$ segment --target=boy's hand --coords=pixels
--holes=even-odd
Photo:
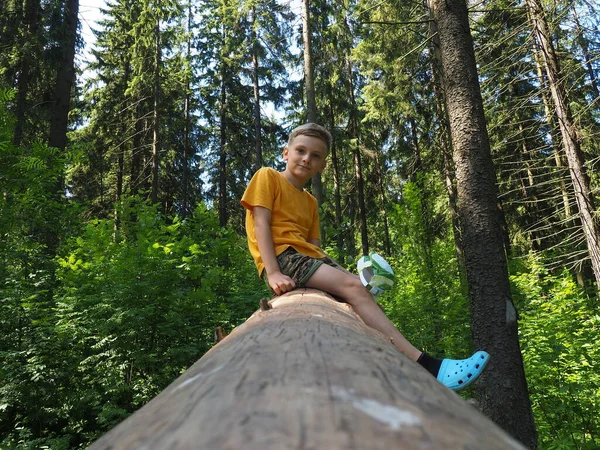
[[[272,274],[268,274],[267,277],[269,284],[270,288],[276,293],[274,294],[280,295],[292,290],[296,288],[295,282],[288,276],[280,272],[275,272]]]

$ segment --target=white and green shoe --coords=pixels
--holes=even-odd
[[[388,290],[394,285],[394,271],[386,260],[374,252],[360,258],[357,264],[357,268],[361,282],[370,293],[375,297],[379,296],[383,291]]]

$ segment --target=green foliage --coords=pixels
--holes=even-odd
[[[264,289],[245,250],[245,242],[233,232],[218,227],[217,217],[200,204],[189,220],[167,222],[153,207],[131,198],[121,209],[120,229],[115,232],[113,220],[95,220],[87,225],[82,235],[73,239],[70,250],[60,261],[59,279],[62,287],[57,305],[57,335],[70,349],[73,375],[78,374],[82,379],[72,381],[68,405],[81,419],[81,433],[88,439],[104,432],[155,396],[211,347],[215,326],[230,329],[246,319],[253,311]]]
[[[520,267],[515,267],[517,273],[511,277],[515,301],[520,313],[520,334],[522,350],[531,399],[538,429],[540,449],[596,449],[600,444],[600,370],[597,363],[600,358],[600,345],[598,338],[600,331],[600,317],[596,299],[589,298],[566,270],[550,274],[543,266],[540,257],[530,256],[520,263]]]
[[[395,256],[389,258],[396,275],[395,288],[381,297],[380,303],[405,336],[417,347],[437,356],[462,357],[470,352],[470,317],[465,295],[461,288],[453,242],[449,230],[447,234],[431,243],[427,243],[426,224],[422,206],[422,194],[415,184],[407,183],[403,188],[403,200],[391,216],[392,228],[396,230],[393,237],[395,247],[402,250]]]
[[[11,141],[13,120],[0,103],[0,169],[0,255],[0,364],[0,434],[12,436],[1,446],[30,445],[37,448],[41,436],[51,440],[56,437],[54,431],[64,419],[66,413],[61,410],[61,392],[56,390],[66,375],[61,356],[62,351],[55,339],[54,331],[55,249],[50,237],[66,235],[76,230],[76,223],[73,219],[77,209],[53,193],[58,180],[63,176],[68,156],[39,143],[26,147],[14,146]],[[11,97],[3,91],[0,97],[6,99]]]
[[[93,219],[80,227],[74,217],[80,213],[78,206],[50,194],[69,163],[70,156],[40,144],[20,148],[11,143],[13,120],[0,103],[0,240],[0,408],[0,448],[41,448],[64,449],[84,446],[124,418],[163,389],[211,347],[215,326],[230,329],[246,319],[265,293],[265,285],[259,280],[246,248],[245,239],[229,229],[219,227],[216,215],[201,204],[185,221],[167,218],[138,198],[130,198],[117,207],[118,227],[113,220]],[[61,238],[58,247],[49,252],[46,239],[48,231]],[[0,98],[11,99],[10,92],[0,90]]]
[[[243,237],[219,225],[214,211],[205,206],[224,198],[229,222],[240,231],[244,213],[238,201],[255,165],[254,78],[256,74],[263,117],[271,104],[288,111],[286,119],[262,117],[262,160],[276,166],[286,129],[306,116],[302,85],[299,49],[290,44],[298,27],[288,5],[273,2],[213,0],[203,2],[112,0],[100,25],[83,108],[87,125],[71,133],[70,153],[61,153],[38,142],[47,138],[60,46],[64,1],[0,0],[0,79],[18,91],[0,90],[0,431],[2,448],[81,448],[151,398],[211,347],[213,327],[231,328],[245,319],[266,292],[252,266]],[[396,289],[380,298],[382,306],[411,342],[437,356],[457,357],[470,351],[469,311],[448,223],[447,196],[441,183],[444,114],[436,109],[429,24],[420,3],[366,1],[340,2],[311,1],[313,58],[319,121],[331,128],[335,143],[323,179],[326,198],[321,214],[326,251],[352,268],[360,244],[354,148],[360,148],[371,249],[385,251],[397,274]],[[562,252],[512,265],[515,301],[521,314],[521,342],[542,448],[592,448],[598,445],[598,309],[564,272],[550,273],[541,266],[579,259],[582,242],[572,229],[561,193],[573,194],[559,184],[567,169],[556,167],[557,136],[544,112],[529,26],[523,9],[505,0],[496,0],[471,15],[489,133],[498,169],[504,211],[517,255],[531,248],[561,246]],[[588,2],[559,2],[547,9],[587,160],[597,157],[598,103],[593,81],[598,68],[595,8]],[[148,205],[135,195],[150,189],[153,144],[159,149],[159,206]],[[54,195],[59,179],[67,179],[69,199]],[[566,25],[574,17],[572,7],[580,11],[584,29]],[[22,128],[22,146],[14,145],[15,123]],[[152,127],[155,111],[159,121],[156,136]]]
[[[0,408],[0,428],[8,433],[7,425],[16,424],[2,445],[17,448],[47,445],[51,448],[72,448],[87,444],[155,396],[212,346],[214,327],[221,326],[229,330],[244,320],[255,310],[259,298],[265,294],[265,286],[257,277],[243,238],[227,229],[220,228],[215,214],[201,204],[187,221],[167,220],[153,207],[133,197],[120,207],[120,228],[115,230],[114,221],[96,219],[89,222],[79,235],[73,236],[58,259],[57,284],[51,304],[41,304],[32,296],[15,298],[15,303],[2,317],[26,317],[31,325],[20,334],[41,339],[42,343],[25,345],[12,351],[6,342],[2,348],[2,404]],[[11,326],[7,323],[2,323],[4,332]],[[18,339],[14,332],[9,338]]]

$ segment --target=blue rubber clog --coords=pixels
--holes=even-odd
[[[476,380],[483,371],[489,360],[489,354],[484,351],[478,351],[469,358],[461,360],[445,359],[442,362],[437,378],[440,382],[450,389],[457,391],[466,387]]]

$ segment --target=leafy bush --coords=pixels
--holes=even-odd
[[[470,318],[468,305],[461,284],[451,232],[431,242],[427,241],[426,219],[423,215],[422,195],[415,184],[407,183],[403,188],[403,202],[390,214],[394,235],[395,247],[402,249],[397,255],[387,258],[395,272],[395,288],[382,296],[379,301],[390,318],[404,335],[418,348],[436,356],[463,357],[470,353]]]
[[[57,182],[63,175],[68,155],[39,143],[26,147],[15,146],[12,142],[13,119],[4,107],[11,98],[10,92],[0,90],[0,253],[2,257],[0,264],[0,381],[0,434],[9,436],[0,446],[5,447],[41,448],[43,443],[40,439],[50,439],[60,448],[64,440],[53,432],[63,426],[65,414],[61,409],[61,392],[56,389],[67,378],[54,331],[54,295],[56,287],[55,271],[57,266],[54,257],[60,241],[56,238],[77,229],[76,208],[56,193]]]
[[[72,350],[73,384],[70,405],[84,423],[82,430],[87,438],[96,436],[114,425],[155,396],[212,346],[214,328],[220,326],[229,329],[246,319],[256,308],[259,299],[264,293],[264,285],[257,278],[243,239],[226,229],[219,228],[217,216],[200,204],[190,220],[167,223],[154,206],[148,205],[137,199],[129,199],[120,212],[120,229],[116,230],[112,220],[93,220],[85,229],[83,235],[73,239],[72,249],[60,262],[61,296],[57,306],[57,333]]]
[[[84,226],[79,206],[55,189],[72,156],[41,144],[18,148],[12,144],[13,119],[4,108],[12,93],[0,89],[0,316],[0,448],[43,448],[62,449],[83,447],[160,392],[213,344],[213,331],[217,325],[229,330],[246,319],[257,307],[259,298],[266,294],[266,288],[258,278],[243,238],[230,230],[219,227],[216,215],[201,204],[187,221],[163,217],[154,207],[136,198],[125,199],[118,212],[118,225],[112,220],[92,220]]]
[[[600,358],[600,317],[595,299],[590,299],[575,282],[567,270],[550,273],[542,266],[540,259],[530,256],[523,267],[518,268],[519,272],[511,277],[514,298],[520,312],[520,339],[532,405],[539,434],[540,448],[549,449],[594,449],[600,446],[600,369],[597,362]]]

